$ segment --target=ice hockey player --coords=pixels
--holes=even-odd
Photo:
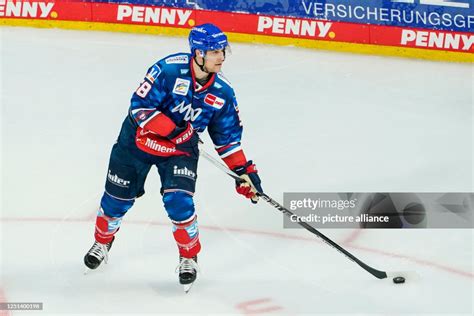
[[[204,24],[191,29],[189,36],[190,53],[179,53],[167,56],[150,67],[143,81],[132,96],[128,115],[123,122],[119,136],[111,151],[104,193],[101,199],[95,226],[95,242],[84,258],[85,266],[95,270],[103,261],[107,262],[108,255],[123,217],[133,205],[136,199],[144,194],[144,184],[148,173],[153,165],[157,167],[161,182],[161,191],[164,207],[173,225],[172,231],[179,250],[179,282],[184,285],[186,293],[195,280],[198,269],[197,256],[201,249],[197,219],[193,199],[197,177],[198,149],[199,134],[207,128],[216,150],[228,167],[246,181],[236,183],[237,192],[250,199],[255,204],[258,200],[257,191],[263,192],[257,170],[252,161],[247,160],[241,146],[242,125],[233,88],[220,72],[229,50],[227,36],[214,24]]]

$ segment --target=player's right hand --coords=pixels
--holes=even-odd
[[[177,126],[167,137],[171,142],[175,144],[177,150],[187,153],[188,156],[196,158],[199,156],[199,148],[198,150],[199,137],[197,133],[189,122],[185,122],[184,126]]]

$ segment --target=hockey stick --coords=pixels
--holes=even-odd
[[[343,248],[319,231],[305,222],[296,222],[301,226],[312,233],[321,238],[324,242],[328,244],[343,254],[348,258],[357,264],[365,270],[374,276],[379,279],[385,279],[389,277],[392,277],[404,275],[408,275],[408,272],[396,272],[388,273],[384,271],[381,271],[371,267],[359,259]],[[201,148],[200,149],[200,154],[210,162],[223,171],[232,178],[237,181],[243,181],[239,176],[232,171]],[[289,210],[273,199],[265,193],[259,192],[256,194],[275,208],[287,216],[291,217],[294,213]]]

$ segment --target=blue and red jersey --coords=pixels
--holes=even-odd
[[[196,80],[192,65],[192,55],[184,53],[177,53],[163,58],[149,68],[144,80],[132,96],[129,114],[138,125],[143,128],[149,122],[158,115],[162,113],[168,117],[177,125],[182,126],[185,121],[189,121],[198,133],[203,133],[206,127],[219,155],[229,164],[226,158],[233,156],[239,157],[239,163],[245,163],[243,153],[240,145],[242,133],[242,126],[239,116],[239,112],[234,90],[226,78],[220,73],[211,75],[210,80],[202,87]],[[235,163],[230,163],[231,168]]]

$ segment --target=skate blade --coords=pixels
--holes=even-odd
[[[190,290],[192,287],[194,282],[189,284],[184,284],[183,287],[185,293],[187,294]]]
[[[86,275],[87,275],[91,272],[95,270],[97,270],[97,267],[96,269],[92,269],[87,266],[85,266],[83,274]]]

